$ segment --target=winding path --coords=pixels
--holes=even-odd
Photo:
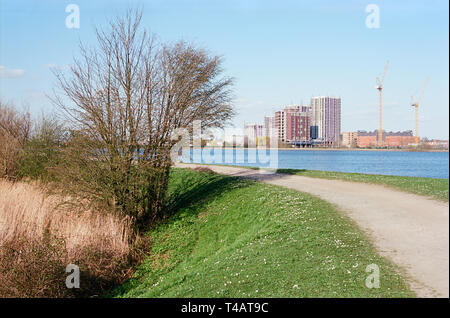
[[[389,258],[405,270],[412,289],[420,297],[449,297],[449,203],[440,202],[413,194],[405,193],[381,186],[369,184],[334,180],[330,180],[293,175],[265,173],[261,171],[234,167],[176,163],[176,167],[189,168],[206,167],[217,173],[248,178],[312,194],[334,204],[352,219],[369,235],[380,254]]]

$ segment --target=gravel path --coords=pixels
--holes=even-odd
[[[265,174],[260,171],[242,168],[204,165],[217,173],[248,178],[312,194],[334,204],[352,219],[369,235],[380,254],[389,258],[405,270],[412,289],[420,297],[449,297],[449,203],[440,202],[420,196],[390,189],[382,186],[361,183],[313,178],[293,175],[279,174]],[[203,165],[177,163],[176,167],[193,168]],[[382,268],[380,279],[382,285]]]

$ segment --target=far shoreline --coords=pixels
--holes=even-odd
[[[260,148],[228,147],[210,146],[206,146],[202,147],[189,147],[192,149],[235,149],[265,150],[263,149],[270,150],[278,150],[301,151],[358,151],[378,151],[401,152],[449,152],[449,149],[395,149],[389,148],[385,149],[363,148],[321,148],[323,147],[311,148],[309,147],[307,148]]]

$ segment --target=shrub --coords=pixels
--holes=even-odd
[[[59,164],[60,156],[60,149],[64,146],[65,138],[65,130],[63,125],[53,116],[48,116],[42,115],[40,119],[36,121],[30,139],[25,143],[24,148],[19,157],[18,161],[17,174],[19,178],[29,178],[33,180],[39,179],[43,181],[56,181],[56,177],[52,168]]]
[[[65,285],[65,268],[67,261],[67,252],[63,241],[59,239],[52,237],[36,239],[30,239],[22,237],[4,242],[0,246],[0,297],[63,297],[68,296],[69,290]]]

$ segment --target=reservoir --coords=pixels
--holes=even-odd
[[[375,174],[420,177],[438,178],[449,179],[449,152],[420,152],[398,151],[318,150],[271,150],[272,154],[268,150],[220,148],[208,148],[200,149],[196,148],[185,152],[179,159],[183,162],[238,165],[239,166],[270,167],[296,169],[318,170]]]

